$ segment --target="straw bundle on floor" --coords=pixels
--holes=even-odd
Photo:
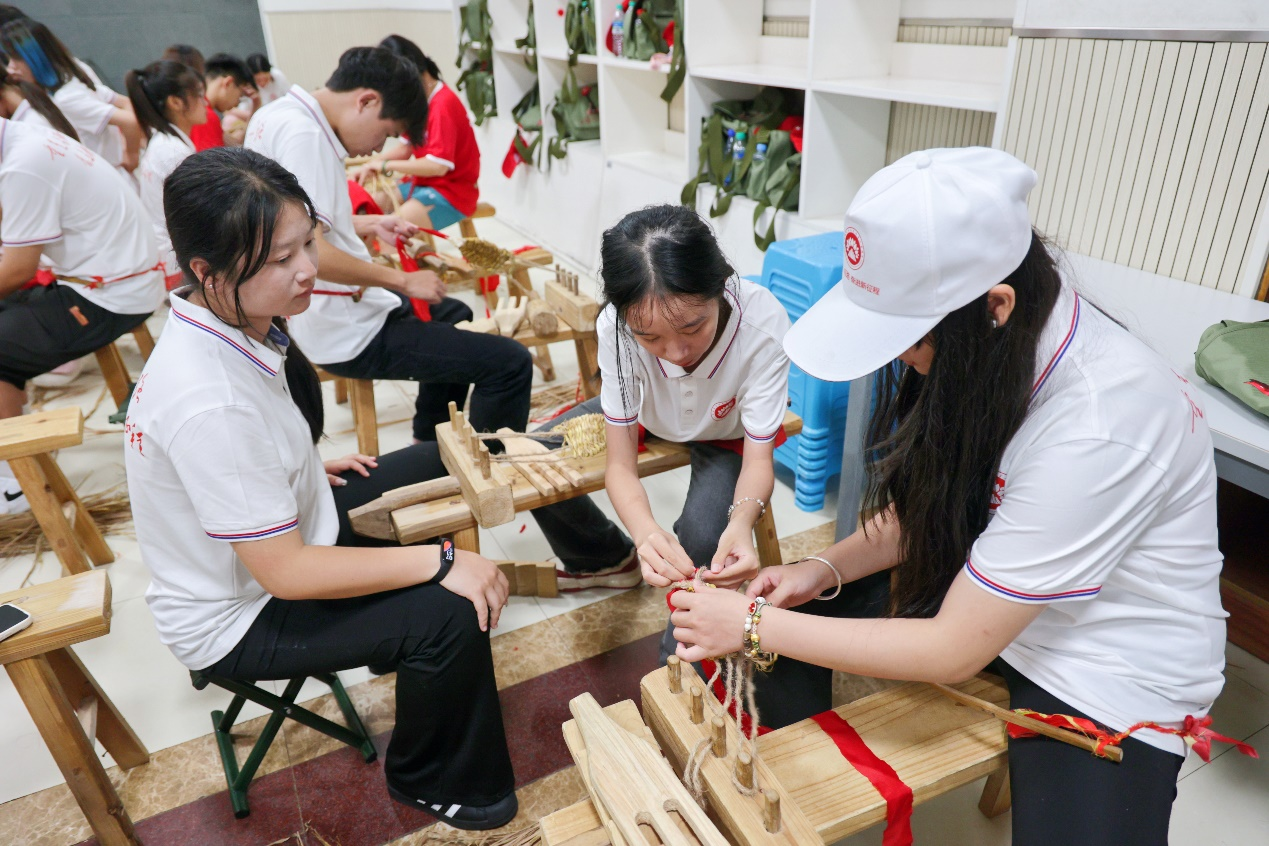
[[[0,515],[0,559],[39,552],[42,547],[46,547],[43,534],[32,513],[28,511],[20,514]],[[110,490],[81,497],[82,501],[101,531],[105,534],[120,530],[131,524],[132,516],[128,494],[125,486],[119,485]]]

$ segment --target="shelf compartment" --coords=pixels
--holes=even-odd
[[[882,75],[838,78],[812,81],[814,90],[865,98],[992,112],[998,111],[1004,99],[1007,68],[1007,47],[995,47],[936,44],[896,43],[891,47],[889,74]]]

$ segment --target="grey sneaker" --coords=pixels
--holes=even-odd
[[[643,581],[636,549],[632,550],[626,559],[612,567],[595,571],[573,572],[557,566],[556,571],[558,589],[562,594],[595,588],[623,590],[639,586]]]

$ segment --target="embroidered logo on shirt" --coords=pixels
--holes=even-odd
[[[994,512],[1001,504],[1003,500],[1003,493],[1006,481],[1006,474],[1002,473],[997,473],[994,482],[989,504],[989,511]]]
[[[721,420],[727,416],[734,408],[736,404],[736,397],[734,397],[725,402],[719,403],[713,406],[712,413],[715,419]]]

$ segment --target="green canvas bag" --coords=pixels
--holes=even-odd
[[[482,125],[486,118],[497,115],[494,78],[487,62],[475,62],[463,72],[456,82],[456,88],[465,92],[469,108],[473,114],[473,122],[478,126]]]
[[[676,18],[677,0],[627,0],[623,20],[623,38],[622,57],[647,62],[654,54],[667,52],[669,47],[664,38],[664,31]]]
[[[533,163],[541,142],[542,118],[539,89],[536,83],[531,88],[512,109],[512,116],[519,130],[534,135],[532,142],[526,142],[520,132],[516,133],[513,144],[517,152],[525,161]]]
[[[574,61],[577,54],[596,55],[596,25],[592,0],[568,0],[565,10],[565,35],[570,54],[570,60]]]
[[[671,103],[685,81],[686,71],[685,40],[684,35],[684,0],[676,0],[674,17],[673,44],[671,51],[671,59],[666,84],[660,96],[667,103]]]
[[[698,156],[698,171],[695,177],[685,185],[681,195],[681,203],[694,206],[697,187],[703,183],[713,184],[717,189],[709,214],[716,218],[729,210],[732,198],[738,194],[746,194],[750,170],[754,162],[758,143],[765,143],[771,127],[777,126],[798,107],[790,92],[774,88],[763,88],[754,99],[749,101],[729,100],[715,102],[710,116],[704,120]],[[743,139],[743,146],[728,153],[725,143],[729,129],[738,143]]]
[[[580,86],[573,69],[570,65],[566,74],[564,82],[551,107],[551,112],[555,123],[556,135],[548,143],[548,151],[551,157],[562,160],[567,154],[567,145],[575,141],[599,140],[600,132],[597,84]]]
[[[471,0],[459,10],[460,27],[459,40],[459,53],[455,65],[463,66],[466,50],[476,44],[480,44],[479,51],[484,58],[491,56],[490,32],[492,24],[492,19],[487,7],[487,0]]]
[[[528,5],[527,28],[526,35],[514,41],[514,46],[521,51],[525,65],[532,71],[537,72],[536,39],[533,2],[530,0]]]
[[[1262,415],[1269,416],[1269,321],[1253,322],[1221,321],[1205,330],[1195,353],[1195,365],[1198,375],[1229,393]]]
[[[788,211],[796,210],[798,203],[798,190],[800,185],[801,153],[790,153],[776,166],[758,172],[756,165],[750,175],[750,195],[760,193],[753,217],[755,245],[763,252],[775,241],[776,216],[773,214],[765,232],[760,234],[757,229],[761,216],[770,208]],[[761,192],[754,192],[754,185],[761,183]]]

